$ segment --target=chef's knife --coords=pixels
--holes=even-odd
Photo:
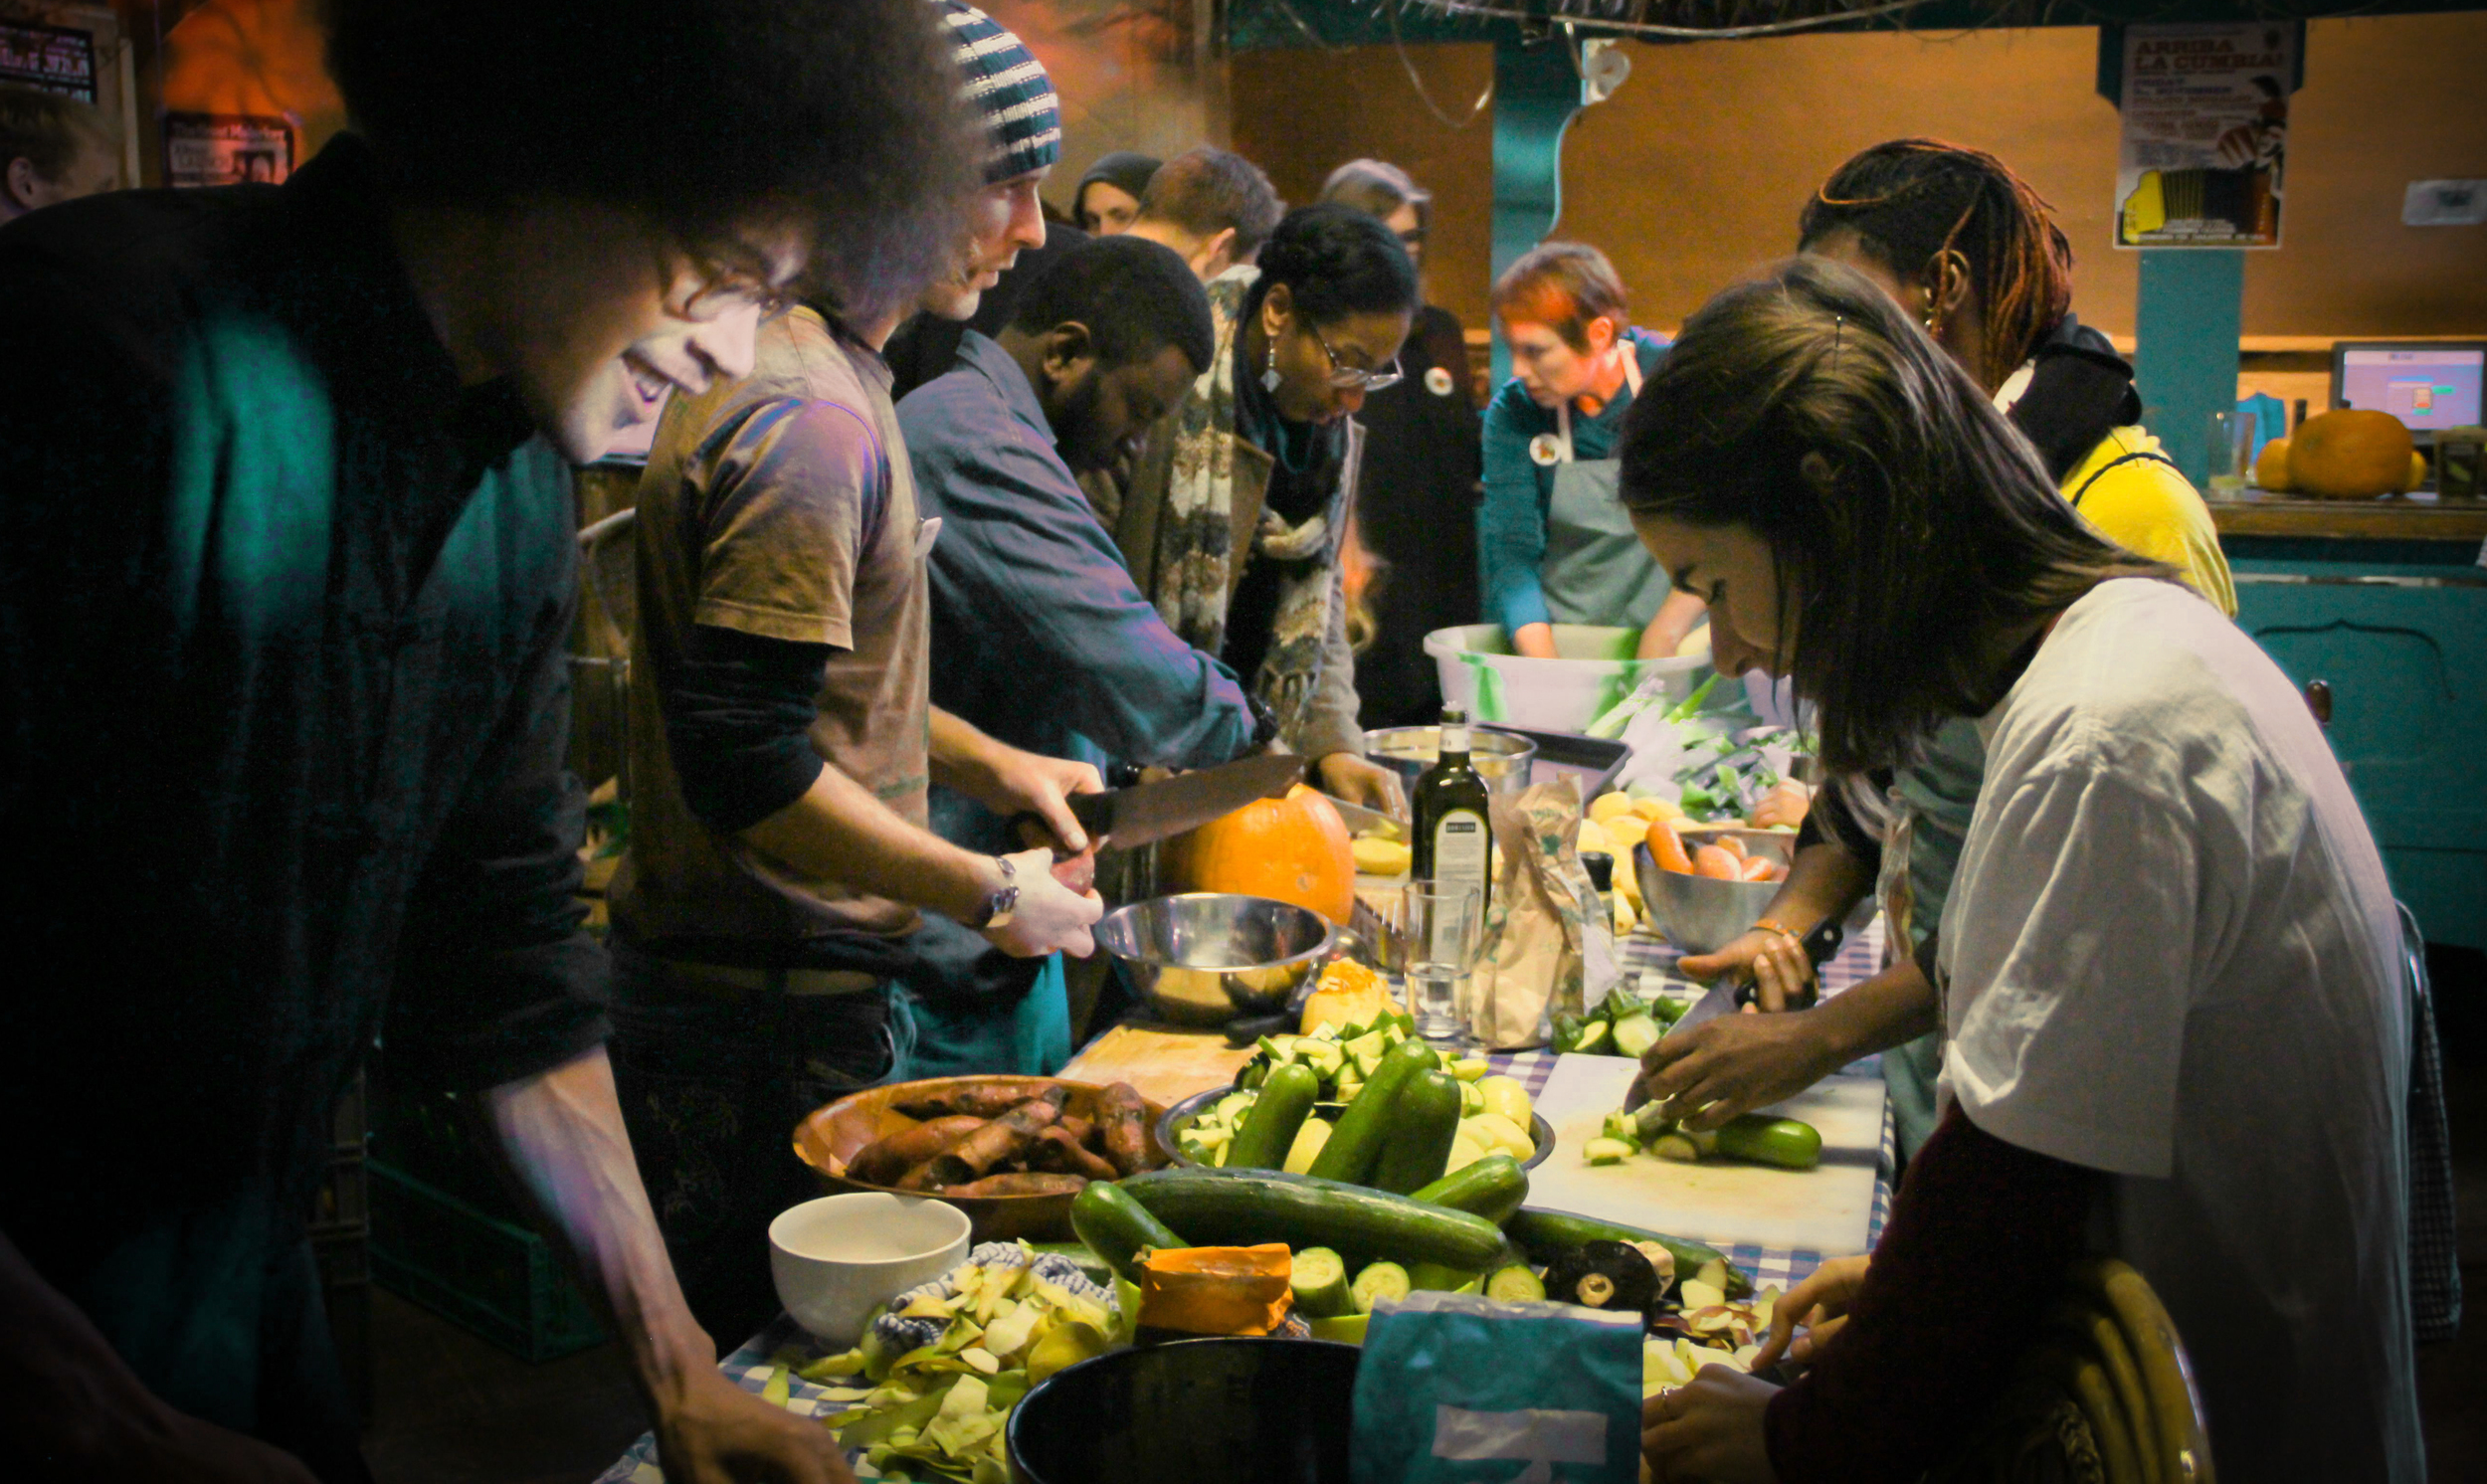
[[[1280,754],[1256,756],[1132,787],[1070,797],[1070,810],[1092,836],[1103,837],[1115,848],[1128,848],[1176,835],[1220,818],[1257,800],[1282,796],[1303,777],[1305,758]]]
[[[1745,1005],[1757,1003],[1755,980],[1748,977],[1736,981],[1723,980],[1713,987],[1664,1033],[1672,1035],[1725,1014],[1735,1012]],[[1825,920],[1799,941],[1817,977],[1822,965],[1835,954],[1845,934],[1840,919],[1834,916]]]
[[[1405,841],[1407,837],[1407,825],[1393,816],[1339,799],[1334,796],[1325,794],[1340,815],[1353,836],[1373,836],[1396,841]]]

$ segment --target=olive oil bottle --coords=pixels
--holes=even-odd
[[[1469,887],[1476,892],[1476,915],[1480,923],[1488,904],[1493,880],[1493,847],[1486,783],[1471,765],[1470,733],[1464,710],[1445,708],[1439,730],[1438,760],[1417,781],[1412,806],[1414,820],[1413,876],[1418,881],[1431,881],[1440,888]]]

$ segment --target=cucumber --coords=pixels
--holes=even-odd
[[[1533,1269],[1524,1264],[1511,1264],[1498,1269],[1487,1277],[1483,1291],[1486,1297],[1505,1302],[1543,1302],[1546,1296],[1544,1284]]]
[[[1412,1200],[1465,1211],[1499,1224],[1508,1220],[1526,1200],[1529,1184],[1525,1168],[1508,1154],[1491,1155],[1444,1176],[1413,1193]]]
[[[1357,1274],[1350,1290],[1357,1311],[1370,1314],[1381,1300],[1405,1301],[1414,1287],[1409,1272],[1399,1264],[1391,1261],[1378,1261],[1368,1265]]]
[[[1349,1289],[1345,1263],[1335,1250],[1318,1246],[1301,1249],[1292,1255],[1290,1282],[1295,1308],[1309,1320],[1333,1317],[1353,1312],[1354,1304]]]
[[[1503,1234],[1488,1220],[1467,1212],[1419,1203],[1407,1198],[1312,1177],[1261,1171],[1224,1171],[1172,1168],[1129,1177],[1118,1186],[1164,1223],[1202,1244],[1241,1245],[1278,1241],[1298,1250],[1313,1245],[1410,1261],[1434,1260],[1472,1272],[1484,1270],[1502,1249]]]
[[[1083,1273],[1102,1287],[1110,1286],[1115,1275],[1111,1266],[1098,1256],[1081,1241],[1042,1241],[1029,1243],[1033,1251],[1041,1255],[1059,1255],[1067,1258],[1077,1265]]]
[[[1602,1137],[1588,1141],[1584,1148],[1587,1163],[1593,1166],[1609,1166],[1623,1163],[1634,1153],[1633,1146],[1622,1140]]]
[[[1655,1018],[1645,1012],[1636,1012],[1616,1020],[1613,1031],[1616,1054],[1637,1058],[1654,1045],[1663,1033]]]
[[[1750,1276],[1727,1262],[1716,1247],[1622,1224],[1561,1212],[1524,1207],[1505,1225],[1510,1238],[1534,1261],[1543,1264],[1591,1239],[1605,1239],[1632,1243],[1654,1241],[1674,1255],[1677,1274],[1691,1274],[1706,1262],[1719,1261],[1728,1276],[1724,1291],[1732,1298],[1752,1292]]]
[[[1407,1267],[1411,1289],[1471,1293],[1479,1291],[1484,1275],[1480,1272],[1456,1269],[1438,1263],[1421,1262]]]
[[[1359,1345],[1363,1344],[1367,1334],[1369,1316],[1362,1313],[1352,1313],[1335,1317],[1311,1319],[1310,1332],[1312,1339]]]
[[[1821,1140],[1817,1130],[1800,1121],[1747,1113],[1729,1121],[1716,1131],[1715,1152],[1724,1157],[1800,1171],[1815,1169],[1820,1160]]]
[[[1228,1167],[1276,1169],[1282,1164],[1319,1091],[1319,1076],[1307,1065],[1288,1063],[1272,1068],[1253,1105],[1243,1115],[1225,1163]]]
[[[1089,1183],[1072,1200],[1069,1210],[1070,1223],[1079,1240],[1122,1276],[1136,1280],[1138,1255],[1145,1250],[1192,1246],[1116,1183],[1098,1181]]]
[[[1418,1071],[1402,1085],[1391,1112],[1389,1136],[1376,1163],[1372,1184],[1379,1189],[1404,1196],[1442,1178],[1461,1115],[1463,1083],[1440,1070]]]
[[[1583,1024],[1578,1038],[1571,1050],[1580,1054],[1610,1054],[1610,1027],[1606,1021],[1592,1019]]]
[[[1311,1169],[1313,1177],[1351,1184],[1368,1183],[1390,1131],[1392,1106],[1402,1085],[1417,1072],[1437,1067],[1438,1055],[1420,1040],[1410,1040],[1393,1047],[1347,1109]]]

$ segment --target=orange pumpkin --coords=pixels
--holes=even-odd
[[[1356,872],[1351,835],[1335,807],[1318,791],[1299,783],[1284,798],[1259,800],[1166,843],[1161,849],[1160,866],[1175,890],[1234,893],[1264,897],[1303,906],[1344,927],[1354,906]]]
[[[2414,444],[2407,427],[2391,415],[2375,410],[2339,409],[2306,419],[2291,441],[2287,459],[2290,482],[2296,489],[2326,498],[2370,498],[2404,488]]]

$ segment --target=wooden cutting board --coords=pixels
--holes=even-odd
[[[1607,1114],[1621,1108],[1638,1064],[1629,1058],[1566,1054],[1560,1058],[1535,1106],[1556,1132],[1557,1147],[1545,1163],[1532,1171],[1528,1205],[1606,1219],[1723,1245],[1746,1243],[1838,1255],[1865,1251],[1880,1150],[1885,1088],[1879,1079],[1836,1075],[1768,1112],[1806,1121],[1823,1136],[1823,1162],[1812,1172],[1795,1172],[1732,1162],[1679,1165],[1643,1156],[1606,1167],[1587,1166],[1581,1151],[1600,1131]]]
[[[1222,1031],[1194,1031],[1120,1024],[1087,1045],[1057,1074],[1064,1079],[1104,1084],[1119,1081],[1129,1082],[1148,1101],[1169,1106],[1198,1092],[1230,1084],[1253,1052],[1253,1047],[1230,1048]]]

